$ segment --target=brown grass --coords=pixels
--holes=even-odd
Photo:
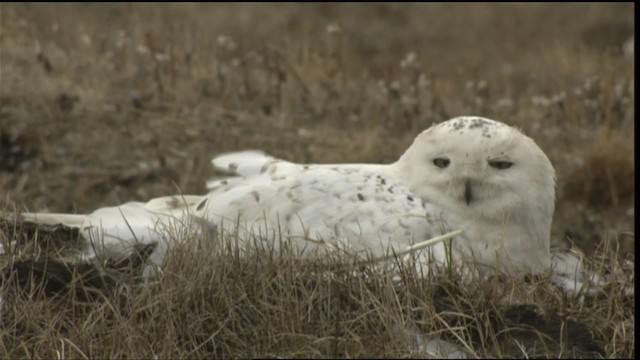
[[[634,57],[621,51],[634,30],[633,3],[568,4],[136,4],[0,4],[0,193],[7,213],[21,211],[87,212],[98,207],[176,193],[203,193],[205,180],[213,174],[208,160],[217,153],[252,148],[300,162],[394,162],[418,132],[432,124],[462,114],[478,114],[521,127],[549,156],[558,173],[558,195],[552,238],[557,246],[566,246],[567,237],[590,255],[609,255],[602,271],[612,272],[634,253]],[[145,285],[119,274],[110,291],[78,300],[77,294],[37,294],[43,287],[21,284],[28,292],[6,301],[2,313],[0,357],[145,357],[350,356],[418,356],[416,348],[396,334],[410,328],[438,334],[455,343],[467,343],[478,356],[525,356],[517,350],[522,345],[528,355],[631,357],[635,354],[632,299],[621,290],[633,282],[633,270],[607,293],[581,302],[567,298],[550,284],[511,279],[505,285],[482,281],[470,288],[448,278],[425,284],[410,279],[392,286],[382,273],[366,277],[349,273],[318,281],[313,264],[266,256],[254,262],[214,254],[189,263],[176,254],[168,259],[168,273]],[[61,240],[51,239],[51,256],[37,255],[47,241],[42,234],[7,227],[0,234],[4,243],[14,240],[35,245],[18,247],[18,259],[1,258],[6,270],[19,259],[32,273],[66,254],[55,255]],[[66,274],[63,283],[97,276],[91,269],[79,268],[63,272],[64,262],[53,266]],[[514,329],[523,327],[549,335],[538,342],[527,330],[521,339]],[[13,288],[5,278],[2,294]],[[72,292],[85,291],[81,283]],[[560,330],[569,332],[560,340]]]
[[[159,275],[148,281],[139,281],[139,261],[123,266],[60,262],[45,250],[55,246],[55,231],[32,232],[28,227],[14,232],[37,241],[23,242],[20,251],[9,253],[13,260],[5,264],[3,275],[3,304],[0,329],[3,341],[0,351],[4,357],[40,357],[101,358],[106,357],[163,358],[242,357],[372,357],[425,356],[419,345],[433,338],[449,341],[473,357],[632,357],[635,352],[632,323],[635,305],[632,290],[634,280],[633,263],[619,261],[610,243],[589,265],[601,274],[607,272],[612,282],[592,295],[578,296],[565,293],[550,281],[549,275],[523,278],[503,275],[486,278],[464,278],[456,272],[435,272],[423,280],[413,269],[410,258],[369,266],[354,265],[354,259],[334,254],[321,258],[301,260],[285,250],[277,254],[263,248],[244,247],[238,250],[235,238],[183,236],[169,254]],[[392,273],[389,266],[401,270]]]

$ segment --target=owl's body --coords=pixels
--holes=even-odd
[[[158,198],[146,203],[127,203],[120,206],[100,209],[89,215],[49,214],[23,214],[25,220],[48,224],[59,224],[80,228],[83,237],[94,244],[87,247],[87,256],[111,256],[125,255],[134,243],[159,243],[149,261],[158,266],[161,262],[172,238],[166,236],[166,230],[215,231],[219,233],[235,234],[244,239],[258,239],[275,248],[284,240],[303,255],[318,249],[382,256],[453,230],[464,230],[463,234],[452,239],[453,256],[487,267],[512,272],[540,272],[550,267],[550,230],[554,204],[555,173],[548,159],[532,140],[511,127],[492,120],[475,117],[459,117],[434,126],[423,132],[397,162],[386,165],[364,164],[324,164],[302,165],[279,160],[255,151],[226,154],[213,159],[213,166],[233,176],[209,182],[210,192],[203,196],[178,196]],[[445,246],[441,242],[424,252],[424,261],[445,261]]]

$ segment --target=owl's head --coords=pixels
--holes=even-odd
[[[452,226],[465,227],[470,224],[505,224],[526,233],[528,238],[540,245],[548,248],[555,198],[555,172],[549,159],[533,140],[514,128],[502,123],[485,118],[464,116],[455,118],[433,126],[421,133],[394,166],[408,182],[408,186],[426,202],[433,204],[444,212],[449,220],[454,220]]]

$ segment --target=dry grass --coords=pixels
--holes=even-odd
[[[276,254],[264,248],[237,247],[237,238],[183,236],[169,254],[159,275],[146,282],[138,280],[139,261],[122,266],[78,264],[58,261],[45,249],[60,248],[55,233],[24,228],[14,232],[34,241],[21,243],[22,247],[4,267],[0,355],[7,358],[26,357],[104,358],[109,357],[151,358],[256,357],[384,357],[425,356],[422,344],[433,338],[449,341],[472,357],[633,357],[635,351],[633,322],[635,305],[632,290],[634,281],[633,262],[619,262],[610,244],[591,265],[602,273],[609,272],[612,282],[592,295],[580,297],[566,294],[545,275],[521,278],[499,275],[489,278],[464,278],[456,272],[434,272],[425,279],[416,273],[410,259],[392,260],[374,267],[355,265],[353,259],[335,255],[314,259],[301,260],[285,250]]]
[[[558,173],[558,197],[552,237],[557,246],[565,246],[567,237],[588,254],[602,256],[602,272],[613,273],[634,254],[634,56],[623,53],[623,45],[634,32],[633,4],[370,4],[288,4],[284,5],[214,4],[0,4],[0,192],[6,211],[86,212],[98,207],[174,193],[201,193],[211,172],[209,160],[216,153],[255,147],[296,162],[394,162],[418,132],[435,122],[463,114],[478,114],[521,127],[547,152]],[[318,264],[265,255],[250,261],[227,254],[191,254],[188,247],[169,256],[166,273],[150,283],[139,284],[125,272],[106,285],[96,269],[81,267],[66,272],[57,250],[73,236],[66,234],[49,242],[44,234],[9,227],[0,232],[3,241],[20,240],[18,258],[1,258],[5,273],[1,293],[11,292],[17,265],[36,275],[49,263],[63,275],[57,287],[43,288],[38,281],[18,282],[27,293],[5,298],[0,339],[0,357],[129,357],[366,356],[418,356],[406,329],[438,334],[459,345],[466,342],[477,356],[526,355],[634,357],[634,298],[623,290],[633,283],[633,270],[626,269],[607,292],[578,302],[544,281],[480,281],[470,287],[448,277],[423,284],[408,272],[401,283],[392,283],[388,276],[368,268],[369,274],[344,273],[318,279]],[[87,296],[77,294],[103,286],[112,290]],[[526,328],[545,334],[540,341]]]

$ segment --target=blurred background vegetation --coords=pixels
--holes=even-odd
[[[558,177],[558,197],[552,237],[558,246],[565,246],[568,238],[590,253],[604,237],[616,242],[624,253],[634,252],[634,3],[496,4],[389,4],[35,4],[0,4],[0,195],[8,206],[31,211],[86,212],[102,206],[176,193],[204,193],[204,181],[214,174],[208,161],[217,153],[251,148],[299,162],[393,162],[418,133],[434,123],[465,114],[487,116],[520,128],[540,145],[554,163]]]

